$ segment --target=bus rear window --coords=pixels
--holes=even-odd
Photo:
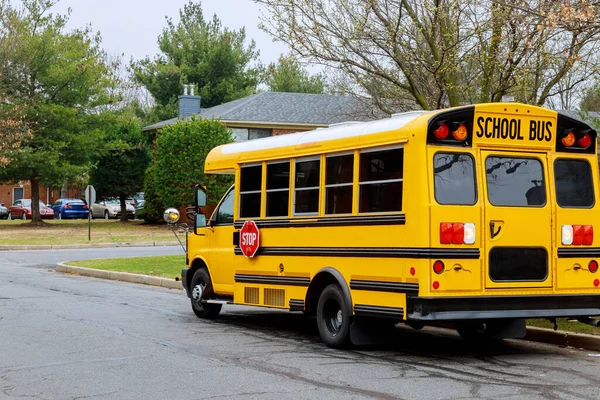
[[[587,208],[594,206],[594,197],[592,175],[590,164],[586,160],[563,159],[557,159],[554,163],[554,168],[557,202],[560,207]]]
[[[434,172],[435,198],[438,203],[444,205],[473,205],[477,202],[477,198],[475,180],[474,159],[470,154],[462,153],[436,153],[434,156]]]

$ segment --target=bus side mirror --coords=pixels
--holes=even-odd
[[[199,228],[203,228],[207,226],[206,220],[206,216],[204,214],[198,213],[195,215],[194,228],[194,234],[198,235],[198,230]]]
[[[202,187],[198,185],[196,185],[195,190],[195,206],[198,207],[202,207],[206,206],[206,201],[207,195],[206,190]]]

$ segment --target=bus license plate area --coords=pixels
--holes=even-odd
[[[548,276],[548,254],[546,248],[518,247],[493,247],[489,253],[489,276],[492,281],[497,282],[541,282],[546,280]]]

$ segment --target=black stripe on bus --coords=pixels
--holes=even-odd
[[[354,312],[356,316],[367,317],[392,318],[403,319],[404,315],[404,308],[389,307],[366,305],[356,304],[354,307]]]
[[[334,217],[318,218],[305,220],[299,219],[281,219],[253,220],[259,228],[279,228],[302,227],[324,227],[347,226],[366,226],[370,225],[374,226],[385,225],[404,225],[406,222],[406,214],[400,214],[398,215],[368,216]],[[234,223],[234,227],[239,230],[243,225],[245,221],[241,220]]]
[[[480,259],[480,250],[473,248],[454,248],[450,249],[438,248],[407,248],[385,247],[260,247],[255,255],[272,256],[301,256],[324,257],[328,256],[335,257],[360,257],[383,258],[442,259]],[[236,255],[243,255],[241,249],[236,246],[234,250]]]
[[[418,284],[412,283],[390,282],[378,281],[356,280],[350,280],[350,288],[354,290],[373,291],[379,292],[402,293],[414,295],[418,294],[419,287]]]
[[[310,283],[310,278],[304,277],[271,276],[266,275],[235,274],[235,283],[248,283],[270,285],[298,286],[304,286],[308,287]]]
[[[582,247],[578,248],[558,248],[558,258],[568,258],[591,257],[600,257],[600,248]]]
[[[290,299],[289,302],[289,307],[290,311],[304,311],[305,309],[305,304],[304,300],[292,299]]]

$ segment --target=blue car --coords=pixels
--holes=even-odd
[[[70,198],[57,199],[52,205],[52,209],[54,210],[54,215],[55,219],[67,219],[82,218],[87,219],[89,214],[89,208],[85,201],[80,199]]]

